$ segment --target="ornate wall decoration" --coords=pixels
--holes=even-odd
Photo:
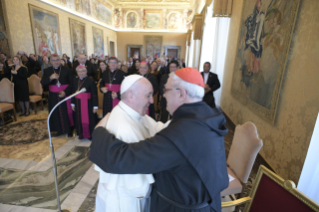
[[[86,35],[86,27],[84,23],[74,20],[70,18],[69,20],[70,26],[71,43],[73,56],[77,56],[76,57],[81,53],[87,55]]]
[[[56,54],[61,55],[61,43],[59,25],[59,18],[58,14],[53,13],[34,6],[29,4],[30,17],[31,21],[33,35],[34,43],[36,54],[42,56],[46,55],[49,56],[56,53]]]
[[[104,23],[110,26],[112,26],[112,6],[109,4],[104,0],[92,0],[93,4],[93,9],[95,12],[94,11],[95,18]]]
[[[150,29],[154,30],[155,29],[162,29],[163,14],[162,16],[163,11],[161,10],[145,10],[145,21],[144,23],[145,29]]]
[[[104,41],[103,30],[93,27],[92,26],[93,30],[93,38],[94,50],[94,54],[99,57],[103,58],[104,56]]]
[[[146,51],[146,57],[152,56],[153,58],[157,58],[161,56],[162,43],[163,37],[161,36],[144,36]]]
[[[233,75],[231,92],[234,98],[235,98],[255,113],[270,123],[274,123],[281,85],[286,64],[291,39],[300,2],[300,0],[285,1],[277,0],[248,0],[244,2],[239,38],[238,38],[237,55],[235,59],[235,65]]]
[[[167,18],[167,29],[172,30],[174,30],[181,29],[183,25],[182,24],[182,14],[180,12],[174,11],[172,11],[168,13]]]
[[[128,10],[130,11],[127,11],[125,19],[125,26],[126,28],[130,28],[134,29],[139,28],[140,24],[140,17],[137,11],[132,10]]]

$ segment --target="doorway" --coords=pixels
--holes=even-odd
[[[165,54],[168,59],[182,59],[180,58],[181,50],[181,46],[164,46],[164,50]]]
[[[127,45],[127,60],[130,57],[138,59],[140,59],[144,56],[142,54],[143,52],[143,46],[141,45]]]
[[[110,54],[108,55],[113,56],[115,56],[115,51],[114,42],[112,41],[110,41]]]

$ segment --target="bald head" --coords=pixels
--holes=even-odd
[[[153,103],[153,88],[151,83],[145,78],[142,78],[137,81],[126,91],[122,94],[121,98],[123,102],[141,115],[144,116],[147,112],[149,105]]]

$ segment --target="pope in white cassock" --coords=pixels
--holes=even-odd
[[[118,138],[128,143],[133,143],[153,136],[159,131],[166,127],[168,123],[165,125],[161,122],[156,122],[150,117],[146,115],[149,105],[153,103],[153,89],[151,83],[145,78],[139,75],[132,75],[125,78],[121,85],[121,101],[112,111],[106,126],[107,130],[112,133]],[[100,176],[96,200],[96,212],[145,212],[149,211],[150,200],[149,196],[152,187],[151,184],[155,182],[152,174],[114,174],[106,173],[95,164],[95,169],[100,172]]]

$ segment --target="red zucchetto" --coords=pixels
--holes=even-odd
[[[204,88],[205,86],[205,84],[202,76],[199,71],[195,68],[185,67],[187,68],[183,68],[176,71],[175,74],[183,80],[190,83],[197,85],[198,85]]]

